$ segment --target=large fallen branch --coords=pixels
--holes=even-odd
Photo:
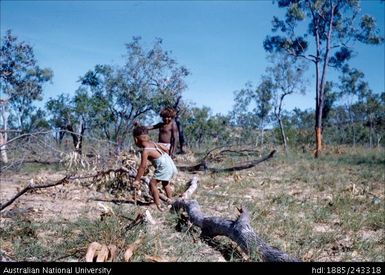
[[[193,166],[183,166],[177,165],[177,169],[180,171],[192,172],[203,171],[207,171],[208,169],[207,165],[205,161],[203,161]]]
[[[38,189],[46,188],[64,184],[69,182],[68,181],[71,179],[74,179],[70,176],[65,176],[65,177],[54,183],[45,184],[41,185],[35,185],[33,181],[31,180],[29,184],[23,189],[19,192],[13,197],[10,200],[3,204],[0,204],[0,211],[1,211],[13,203],[14,201],[25,193],[31,190]]]
[[[214,173],[227,172],[232,172],[247,169],[251,168],[262,162],[263,162],[273,157],[276,152],[276,150],[273,150],[270,154],[261,158],[257,160],[251,161],[249,163],[237,166],[226,168],[209,168],[208,170]]]
[[[212,149],[208,151],[204,157],[203,156],[202,161],[207,161],[207,159],[214,159],[220,156],[220,155],[224,155],[226,153],[230,153],[238,155],[243,155],[248,154],[246,155],[258,153],[259,151],[260,150],[245,148],[239,148],[237,149],[231,146],[229,147],[220,146]],[[214,153],[214,151],[219,150],[217,149],[222,149],[217,152]],[[235,149],[230,149],[230,148],[234,148]]]
[[[202,236],[210,237],[211,238],[219,235],[228,237],[240,246],[241,249],[250,256],[261,255],[262,260],[268,262],[299,262],[300,260],[270,246],[265,242],[259,238],[252,228],[249,223],[249,214],[246,208],[239,209],[240,215],[236,220],[229,220],[219,217],[210,217],[203,214],[197,201],[189,199],[197,187],[198,180],[195,178],[191,181],[190,186],[182,196],[182,198],[178,199],[173,203],[172,208],[174,210],[184,209],[188,214],[190,221],[195,225],[201,228],[202,232]]]
[[[199,171],[209,171],[213,173],[227,172],[231,172],[238,171],[251,168],[262,162],[263,162],[273,157],[277,150],[273,150],[270,154],[256,160],[248,162],[248,163],[236,166],[225,168],[214,168],[208,167],[206,161],[202,161],[202,162],[196,165],[192,166],[177,166],[177,168],[181,171],[186,171],[190,172]]]
[[[37,189],[40,189],[52,187],[65,184],[75,180],[93,179],[93,183],[98,178],[102,177],[111,173],[123,173],[127,174],[131,178],[135,178],[136,174],[136,170],[131,170],[125,167],[121,167],[116,169],[109,169],[104,171],[100,171],[96,173],[91,175],[81,176],[68,175],[61,179],[53,183],[43,184],[35,184],[32,179],[26,187],[21,190],[8,201],[4,203],[0,203],[0,211],[1,211],[10,205],[18,198],[29,191]],[[142,205],[146,205],[149,203],[134,199],[127,199],[123,200],[117,199],[108,200],[104,199],[95,198],[92,200],[110,202],[117,204],[122,203],[132,203]],[[149,186],[150,178],[143,177],[142,182]],[[168,201],[168,198],[164,195],[160,193],[160,199],[164,201]],[[149,194],[143,193],[143,197],[145,197],[148,199],[153,199]]]
[[[84,176],[78,176],[68,175],[57,181],[53,183],[43,184],[35,184],[32,179],[25,188],[24,188],[8,201],[2,204],[0,204],[0,211],[1,211],[10,205],[18,198],[27,192],[31,190],[41,189],[46,188],[52,187],[65,184],[70,182],[70,181],[86,179],[92,178],[96,178],[112,172],[119,173],[117,172],[127,173],[130,177],[134,177],[134,172],[129,170],[125,167],[121,167],[117,169],[111,169],[104,171],[97,172],[96,174]]]

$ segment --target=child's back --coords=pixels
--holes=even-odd
[[[141,155],[141,163],[138,169],[136,177],[135,176],[134,186],[140,185],[140,180],[143,175],[145,170],[147,166],[147,160],[151,161],[155,168],[154,176],[150,181],[150,190],[154,198],[154,201],[157,206],[159,210],[162,210],[160,205],[159,192],[156,187],[159,182],[162,182],[163,187],[166,193],[168,199],[171,201],[172,195],[172,191],[170,185],[170,180],[177,174],[177,169],[173,161],[170,156],[166,152],[167,148],[160,144],[155,143],[151,141],[148,135],[148,128],[141,126],[135,128],[133,132],[135,143],[137,146],[143,149]]]
[[[170,181],[176,174],[177,173],[177,169],[173,161],[170,156],[166,153],[167,150],[162,144],[152,143],[153,145],[152,147],[149,143],[143,150],[153,151],[148,153],[150,154],[149,155],[150,159],[149,159],[155,168],[154,178],[161,181]]]

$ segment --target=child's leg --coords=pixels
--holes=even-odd
[[[167,197],[167,198],[171,199],[172,197],[172,190],[170,186],[169,181],[162,181],[162,185]]]
[[[152,180],[151,178],[150,185],[150,190],[152,195],[154,199],[155,204],[158,206],[160,206],[160,204],[159,193],[157,189],[157,185],[159,181],[153,178]]]

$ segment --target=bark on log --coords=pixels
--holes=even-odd
[[[221,235],[229,238],[239,245],[242,250],[250,256],[261,255],[262,260],[268,262],[299,262],[300,260],[270,246],[260,238],[257,235],[249,224],[249,214],[246,208],[240,208],[240,216],[235,221],[226,219],[219,217],[210,217],[203,214],[197,201],[189,199],[196,188],[197,188],[197,178],[191,181],[190,186],[182,196],[182,198],[177,200],[173,203],[172,208],[174,210],[184,209],[188,214],[190,221],[195,225],[201,228],[203,236],[210,237],[210,238]]]
[[[187,183],[188,188],[187,189],[181,196],[181,199],[190,199],[192,195],[195,191],[197,189],[198,185],[199,178],[196,176],[194,176],[191,180],[191,181]]]

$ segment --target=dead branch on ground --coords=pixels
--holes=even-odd
[[[46,188],[64,184],[69,182],[69,180],[73,180],[78,178],[79,177],[65,176],[65,177],[56,182],[47,184],[39,185],[35,185],[32,179],[27,186],[19,192],[13,197],[10,200],[3,204],[0,204],[0,211],[1,211],[13,203],[14,201],[25,193],[31,190]]]
[[[1,211],[13,203],[17,199],[21,196],[29,191],[39,189],[47,188],[65,184],[73,181],[80,180],[92,179],[92,184],[99,181],[107,175],[114,174],[122,173],[128,175],[129,178],[133,179],[136,175],[136,170],[133,168],[129,169],[123,166],[116,169],[110,169],[103,171],[99,171],[94,174],[90,175],[78,176],[72,175],[68,175],[57,181],[53,183],[43,184],[38,184],[34,183],[33,179],[29,182],[27,186],[20,191],[9,200],[7,202],[0,204],[0,211]],[[148,205],[148,202],[142,201],[137,198],[131,199],[132,198],[120,199],[113,199],[111,200],[95,198],[91,200],[110,202],[118,204],[123,203],[132,203],[142,205]],[[152,197],[146,192],[142,192],[142,197],[143,197],[151,201]],[[144,186],[149,186],[149,179],[145,177],[141,179],[143,184],[144,182]],[[160,193],[160,200],[167,201],[167,197]]]
[[[105,171],[100,171],[95,174],[91,175],[81,176],[68,175],[57,181],[53,183],[42,184],[36,185],[33,180],[30,181],[26,187],[25,187],[15,195],[9,200],[6,202],[2,204],[0,204],[0,211],[1,211],[10,205],[18,198],[27,192],[33,190],[47,188],[65,184],[70,182],[71,181],[87,179],[91,179],[89,178],[95,179],[104,175],[110,174],[112,172],[117,173],[121,172],[124,173],[128,173],[130,177],[134,177],[134,172],[124,167],[121,167],[117,169],[109,169]]]
[[[234,146],[227,147],[223,146],[218,146],[220,147],[216,147],[208,151],[204,157],[202,158],[201,162],[209,160],[209,159],[212,160],[218,159],[221,155],[225,155],[227,153],[231,153],[239,155],[250,154],[254,154],[259,153],[259,150],[247,148],[241,147],[243,148],[238,148],[238,149]],[[214,152],[219,149],[222,149],[217,152]],[[233,148],[235,149],[230,149]]]
[[[239,245],[242,250],[250,256],[261,255],[262,260],[268,262],[299,262],[300,260],[285,253],[276,248],[272,247],[262,240],[253,230],[249,223],[249,214],[246,208],[242,207],[239,209],[240,215],[236,220],[230,220],[219,217],[210,217],[203,214],[198,202],[194,200],[190,200],[190,198],[197,187],[198,179],[194,177],[185,193],[182,196],[182,198],[178,199],[173,203],[172,208],[174,210],[184,209],[188,214],[190,221],[195,225],[201,228],[202,232],[202,236],[210,238],[217,236],[226,236]]]
[[[263,162],[273,157],[277,150],[273,150],[270,154],[263,157],[259,159],[251,161],[245,164],[240,165],[226,168],[214,168],[208,167],[206,161],[202,161],[202,162],[196,165],[192,166],[177,166],[177,168],[181,171],[195,172],[198,171],[208,171],[213,173],[230,172],[238,171],[251,168],[262,162]]]

